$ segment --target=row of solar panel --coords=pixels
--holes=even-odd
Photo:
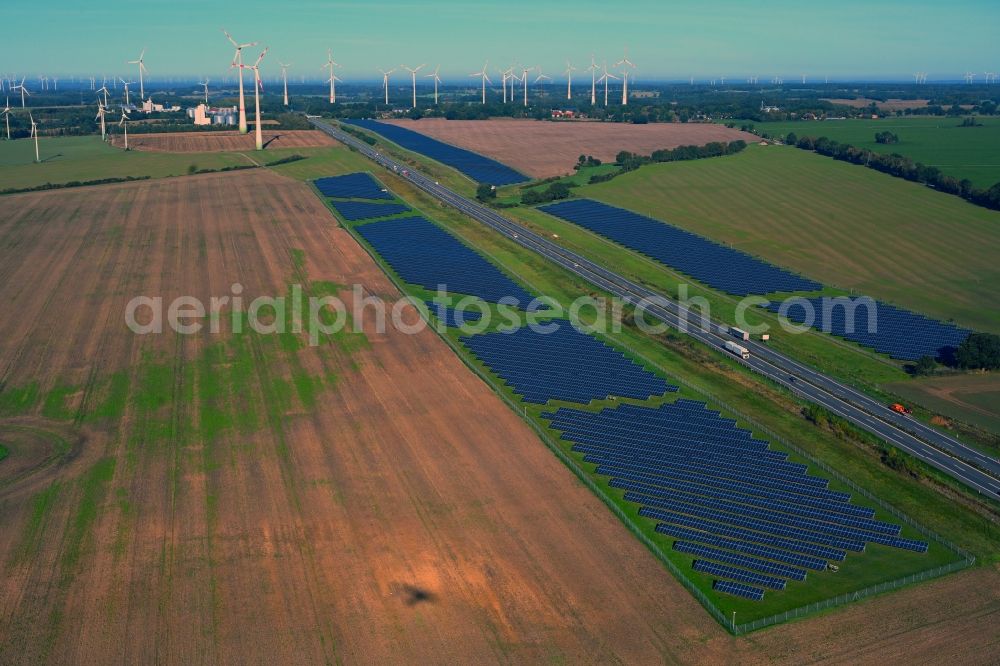
[[[430,301],[425,301],[430,312],[449,327],[458,328],[466,324],[473,324],[480,321],[482,317],[482,312],[475,310],[459,310],[447,307]]]
[[[383,258],[404,281],[435,291],[442,284],[449,292],[477,296],[487,302],[497,302],[505,298],[512,298],[525,305],[532,300],[532,296],[477,253],[437,226],[421,217],[413,217],[368,223],[357,227],[357,231]]]
[[[789,320],[800,325],[809,323],[812,327],[872,348],[893,358],[904,360],[917,360],[924,355],[941,359],[961,345],[972,332],[949,323],[941,322],[883,303],[858,297],[851,299],[853,316],[849,318],[844,306],[838,305],[825,307],[822,298],[803,299],[806,303],[797,301],[785,306],[780,303],[771,303],[767,309],[777,313],[780,308]],[[866,303],[873,303],[874,316],[870,317]]]
[[[330,201],[333,207],[340,216],[348,221],[354,221],[392,216],[411,211],[409,207],[403,204],[395,203],[382,203],[351,201]]]
[[[615,396],[644,399],[678,389],[593,336],[578,330],[565,320],[553,331],[546,333],[524,327],[507,333],[491,333],[462,337],[461,342],[526,402],[542,404],[554,399],[583,403]]]
[[[394,125],[366,119],[360,120],[348,120],[344,122],[379,134],[408,150],[422,154],[456,169],[475,181],[500,186],[528,181],[528,178],[506,165],[477,153],[442,142],[415,131]]]
[[[739,296],[780,292],[814,291],[823,287],[819,283],[799,276],[744,253],[666,223],[630,211],[587,199],[575,199],[540,207],[545,212],[578,225],[661,262],[714,288]]]
[[[380,201],[394,198],[377,180],[367,173],[353,173],[347,175],[319,178],[313,182],[320,193],[327,197],[373,199]]]

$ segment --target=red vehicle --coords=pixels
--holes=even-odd
[[[896,412],[901,414],[908,415],[912,413],[912,410],[899,403],[894,403],[891,405],[891,409]]]

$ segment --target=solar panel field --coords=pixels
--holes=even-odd
[[[443,335],[508,401],[550,436],[552,445],[642,536],[721,619],[736,611],[743,624],[862,590],[905,574],[962,566],[963,558],[844,482],[816,471],[802,454],[755,432],[755,427],[706,407],[703,396],[678,386],[646,362],[560,320],[548,322],[559,326],[555,335],[543,335],[524,328],[500,332],[494,324],[474,335],[450,326]],[[783,590],[769,588],[757,599],[760,586],[738,579],[756,573],[782,579]],[[449,234],[418,235],[412,245],[454,241]],[[394,262],[370,242],[368,247],[387,270]],[[361,240],[366,230],[385,221],[350,226]],[[426,292],[400,284],[419,298]]]

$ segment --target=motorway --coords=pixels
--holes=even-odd
[[[750,359],[736,359],[758,373],[785,387],[798,396],[819,405],[917,458],[993,500],[1000,501],[1000,462],[910,417],[897,413],[870,397],[806,365],[800,363],[757,341],[739,341],[750,353]],[[523,247],[539,254],[605,291],[641,308],[649,319],[655,319],[675,328],[714,348],[724,352],[724,342],[734,340],[727,325],[711,321],[694,311],[578,255],[502,216],[493,210],[459,194],[335,127],[311,118],[313,126],[356,150],[437,199],[496,231]]]

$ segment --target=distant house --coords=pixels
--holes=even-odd
[[[576,110],[571,108],[559,109],[554,108],[551,111],[550,117],[553,119],[572,119],[578,116]]]
[[[780,107],[776,106],[769,106],[765,105],[764,101],[762,99],[760,110],[765,113],[777,112],[780,111]]]

